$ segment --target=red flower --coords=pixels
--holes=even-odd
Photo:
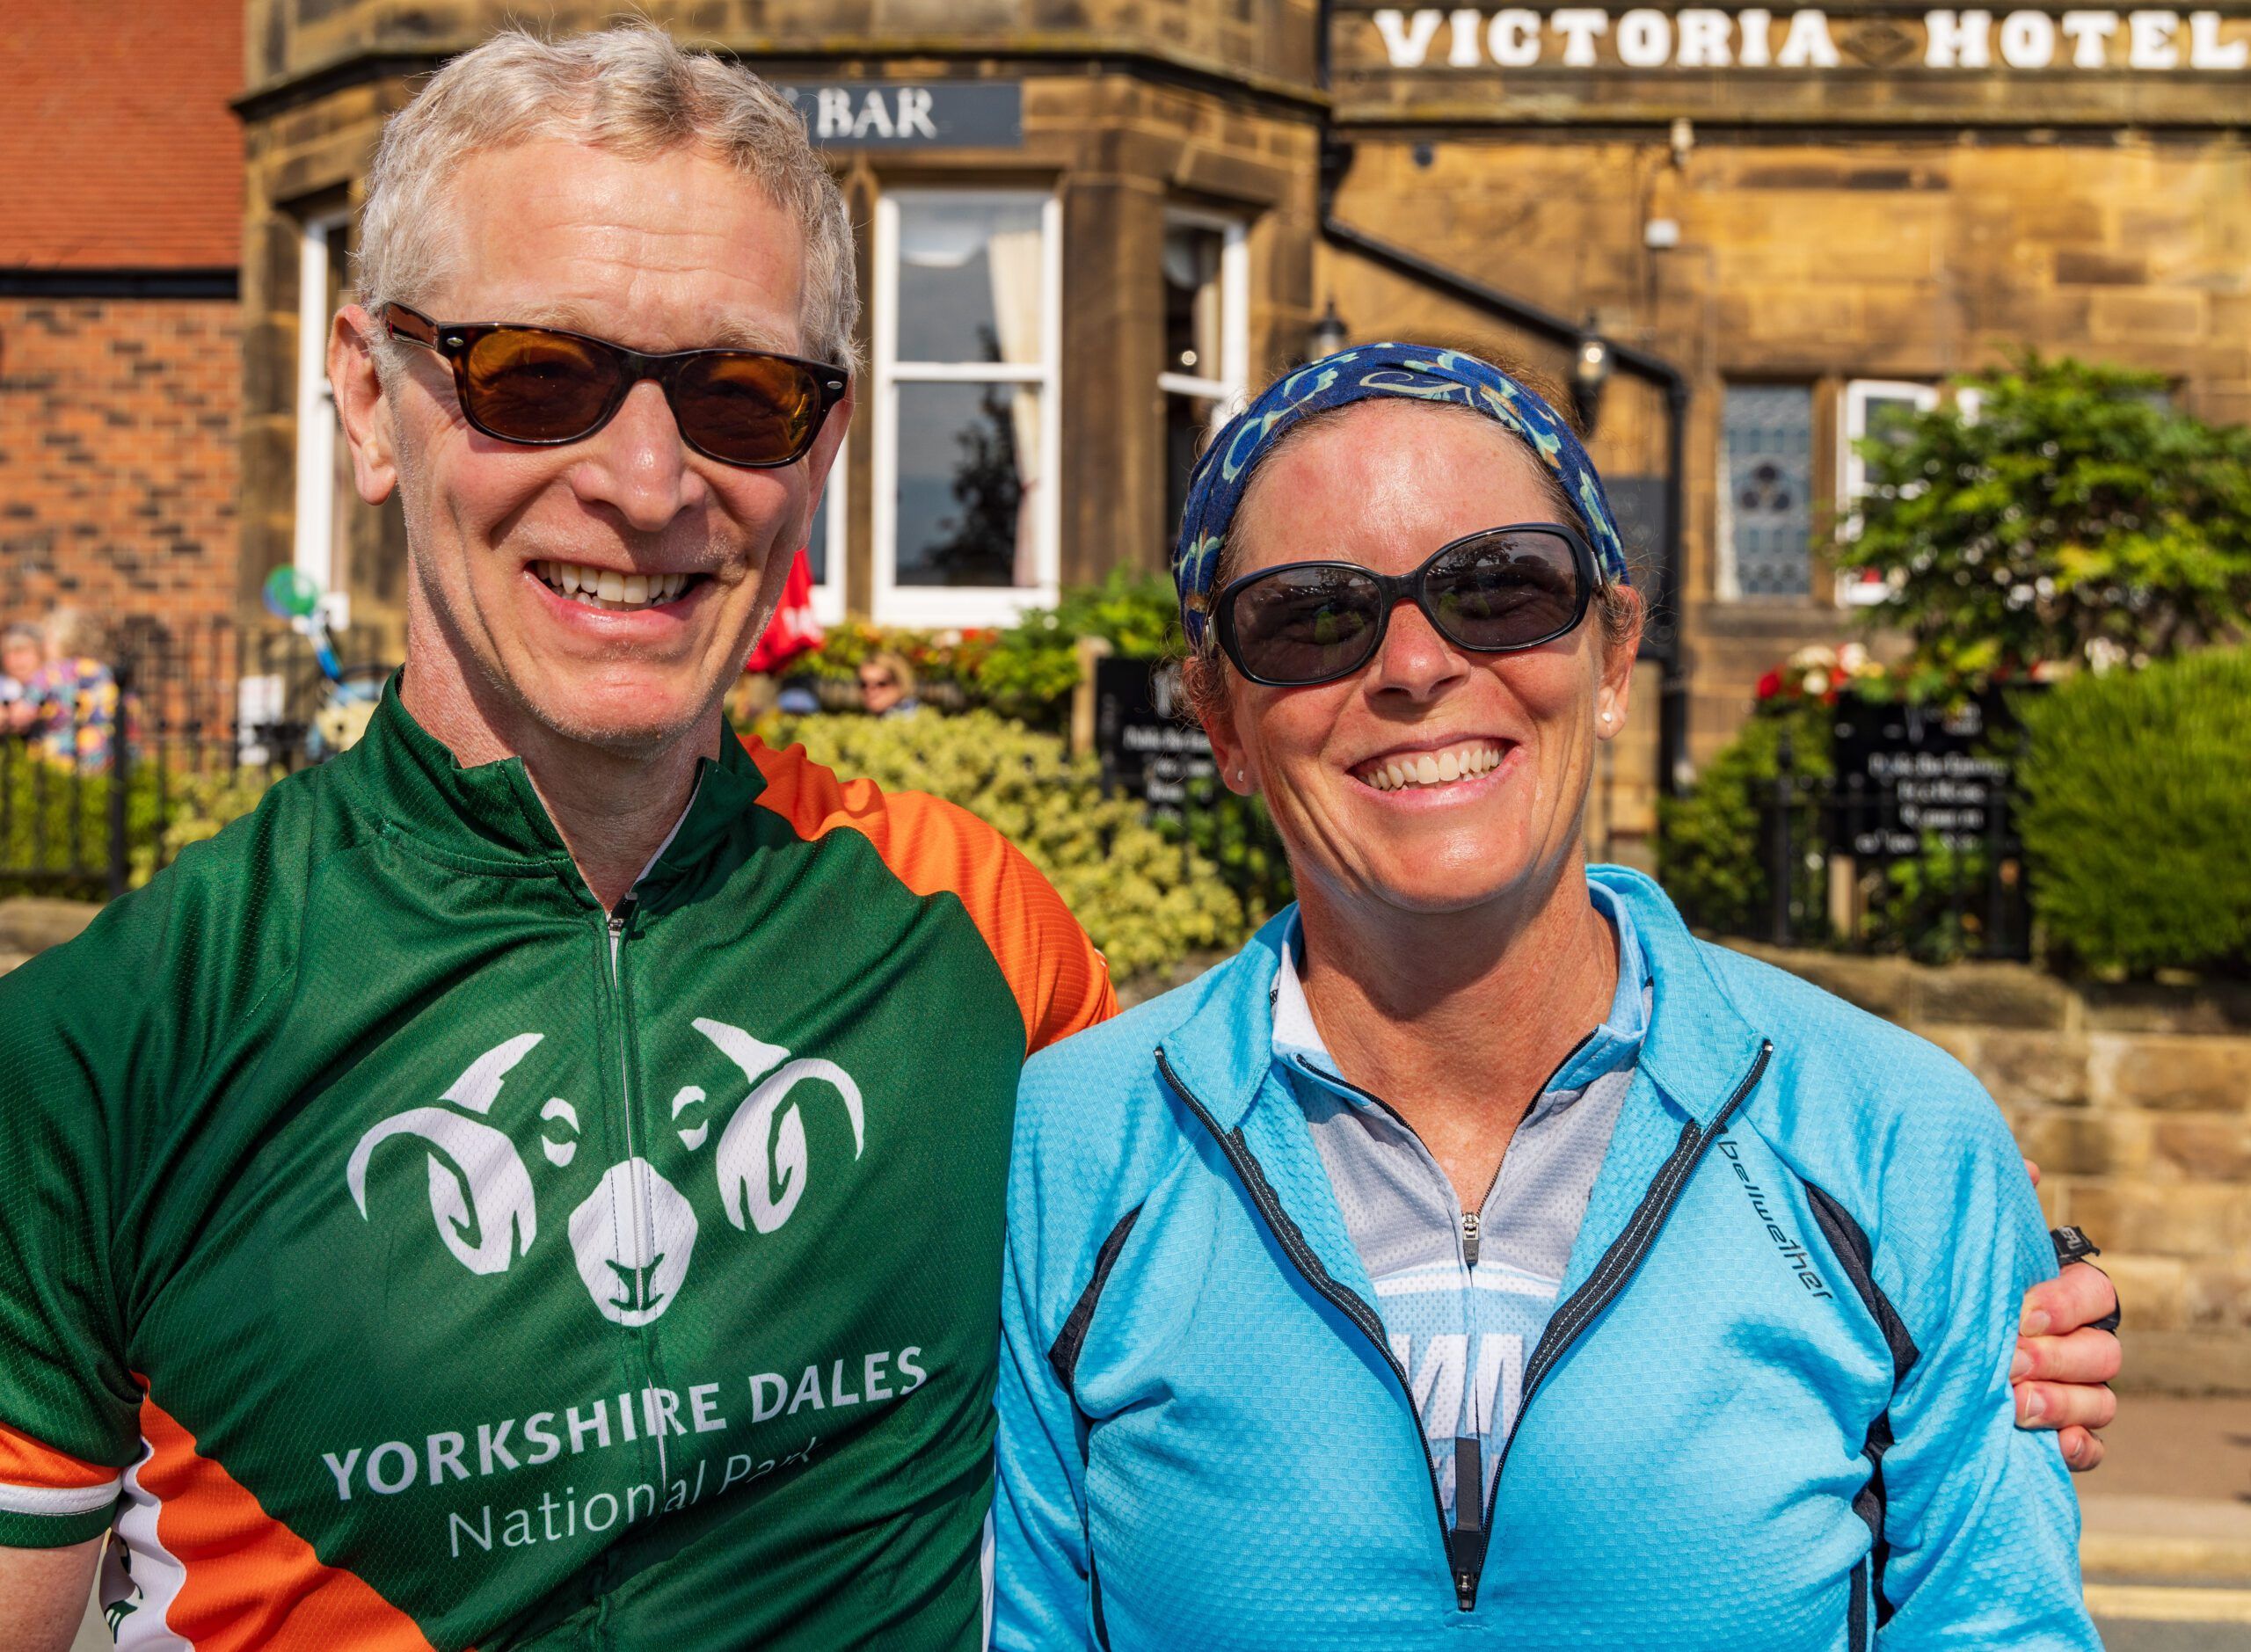
[[[1779,670],[1769,670],[1758,680],[1755,691],[1756,699],[1763,701],[1776,697],[1782,690],[1782,680]]]

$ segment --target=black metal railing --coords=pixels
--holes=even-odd
[[[286,634],[245,639],[223,618],[191,626],[127,625],[104,666],[115,688],[113,699],[100,688],[84,702],[42,710],[32,727],[0,732],[0,896],[30,893],[98,899],[120,895],[171,862],[185,833],[202,834],[242,809],[275,777],[312,760],[318,740],[302,708],[310,691],[300,679],[319,675],[301,640]],[[280,683],[266,714],[245,719],[237,686],[250,675]]]
[[[2022,846],[2015,835],[2007,774],[2000,765],[1980,759],[1949,759],[1923,769],[1873,776],[1801,769],[1785,734],[1775,775],[1758,798],[1760,856],[1768,890],[1763,939],[1778,945],[1819,945],[1910,955],[1937,963],[1967,957],[2021,959],[2031,956],[2031,912]]]

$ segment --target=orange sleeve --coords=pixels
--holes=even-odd
[[[43,1490],[92,1489],[114,1485],[120,1478],[118,1469],[91,1463],[45,1445],[29,1435],[0,1422],[0,1486]]]
[[[842,782],[794,746],[778,753],[754,739],[744,742],[766,782],[759,804],[784,817],[798,837],[810,841],[837,830],[854,830],[868,839],[889,870],[918,897],[950,892],[960,899],[1017,1000],[1024,1021],[1027,1054],[1109,1018],[1118,1009],[1104,959],[1045,877],[998,831],[956,804],[915,791],[885,794],[867,779]]]

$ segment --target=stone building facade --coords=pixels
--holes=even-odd
[[[1195,440],[1230,399],[1307,354],[1325,314],[1350,338],[1416,336],[1482,345],[1565,375],[1587,335],[1609,353],[1594,440],[1665,612],[1643,688],[1652,700],[1604,775],[1603,833],[1625,851],[1650,833],[1659,781],[1709,754],[1743,718],[1756,676],[1798,644],[1851,635],[1855,616],[1817,547],[1856,483],[1852,440],[1896,407],[1939,398],[1949,378],[2033,347],[2158,369],[2180,404],[2215,419],[2251,418],[2251,175],[2240,127],[2251,102],[2251,4],[2190,12],[1943,11],[1861,0],[1848,11],[1627,8],[1415,10],[1323,0],[701,0],[647,9],[686,40],[739,57],[795,91],[854,203],[869,309],[856,422],[812,549],[825,609],[929,626],[985,624],[1113,567],[1158,567]],[[363,653],[397,645],[400,535],[339,487],[311,350],[346,275],[350,219],[380,123],[427,69],[521,12],[488,0],[249,0],[242,600],[271,566],[295,558],[346,593]],[[607,10],[557,0],[543,19],[557,30],[600,25]]]
[[[212,662],[213,693],[222,702],[233,655],[225,640],[237,615],[238,425],[242,364],[236,287],[241,233],[241,132],[227,102],[241,84],[241,9],[235,0],[139,0],[93,9],[66,0],[11,0],[0,39],[0,84],[10,87],[10,120],[0,123],[0,622],[36,621],[58,604],[76,608],[110,630],[112,648],[140,650],[159,637]]]

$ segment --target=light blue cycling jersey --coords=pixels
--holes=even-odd
[[[1590,900],[1607,920],[1618,950],[1619,981],[1607,1014],[1550,1076],[1512,1137],[1500,1168],[1475,1210],[1467,1209],[1429,1149],[1384,1100],[1344,1080],[1314,1023],[1295,964],[1303,935],[1294,928],[1278,961],[1273,996],[1273,1056],[1303,1108],[1351,1240],[1367,1270],[1390,1350],[1406,1372],[1431,1452],[1442,1506],[1451,1519],[1464,1485],[1489,1492],[1518,1408],[1526,1358],[1546,1328],[1647,1029],[1648,975],[1629,912],[1603,886],[1590,882]]]
[[[1415,1398],[1295,1085],[1275,1070],[1272,1017],[1286,913],[1200,979],[1042,1053],[1025,1066],[1010,1172],[999,1380],[994,1637],[1004,1652],[1568,1652],[1646,1646],[1672,1652],[2100,1652],[2079,1593],[2076,1508],[2054,1436],[2017,1430],[2007,1379],[2022,1291],[2055,1265],[2032,1190],[2000,1115],[1971,1075],[1936,1049],[1763,964],[1695,941],[1657,885],[1629,870],[1591,872],[1630,914],[1650,983],[1646,1032],[1487,1496],[1446,1506]]]

